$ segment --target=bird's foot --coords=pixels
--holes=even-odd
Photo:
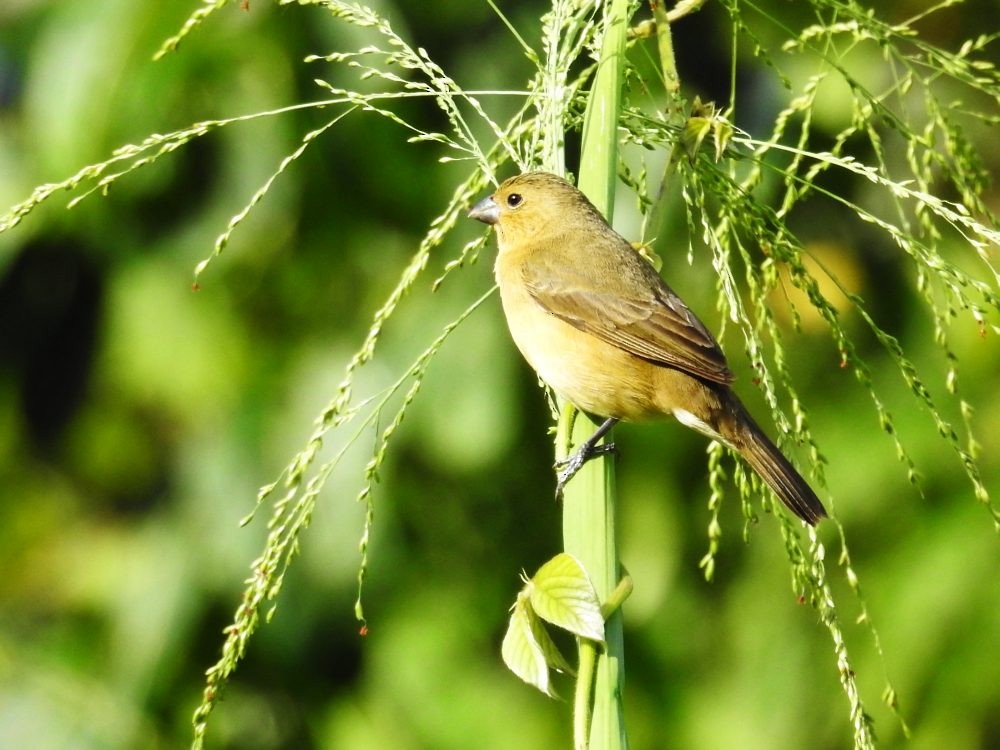
[[[556,462],[555,467],[558,471],[557,477],[556,496],[557,501],[561,500],[566,485],[589,460],[607,454],[617,455],[618,451],[614,443],[607,443],[599,445],[592,444],[588,441],[580,446],[576,451],[565,458]]]

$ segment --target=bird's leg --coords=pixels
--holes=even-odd
[[[555,463],[558,469],[556,494],[557,500],[562,497],[565,486],[587,461],[598,456],[617,451],[614,444],[597,445],[600,440],[611,430],[618,421],[618,419],[610,417],[601,424],[590,438],[583,442],[575,452]]]

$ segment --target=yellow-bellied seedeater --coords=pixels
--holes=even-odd
[[[671,414],[683,424],[716,439],[738,452],[793,513],[811,525],[827,515],[813,490],[754,421],[730,387],[734,378],[715,339],[704,325],[627,241],[613,230],[585,195],[561,177],[545,172],[529,172],[506,180],[494,193],[474,206],[468,216],[494,226],[499,243],[495,270],[504,311],[514,341],[526,360],[552,389],[580,409],[607,420],[568,462],[568,469],[560,477],[560,488],[595,450],[596,443],[619,419],[628,421]]]

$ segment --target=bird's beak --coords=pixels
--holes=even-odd
[[[492,225],[497,223],[499,219],[500,208],[494,200],[492,196],[487,196],[475,205],[468,213],[468,217]]]

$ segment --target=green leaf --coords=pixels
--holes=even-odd
[[[604,621],[596,591],[581,563],[569,553],[561,553],[543,565],[530,580],[526,588],[533,609],[538,616],[583,638],[604,642]]]
[[[551,640],[538,621],[526,596],[522,593],[517,597],[505,636],[502,643],[501,654],[506,665],[518,677],[551,697],[556,697],[550,685],[549,668],[544,647],[539,642],[537,635],[540,631],[551,645]]]
[[[576,670],[570,665],[549,634],[544,624],[531,607],[529,601],[526,605],[529,612],[529,621],[533,634],[538,645],[542,650],[548,666],[558,672],[576,676]],[[555,695],[553,690],[551,695]]]

